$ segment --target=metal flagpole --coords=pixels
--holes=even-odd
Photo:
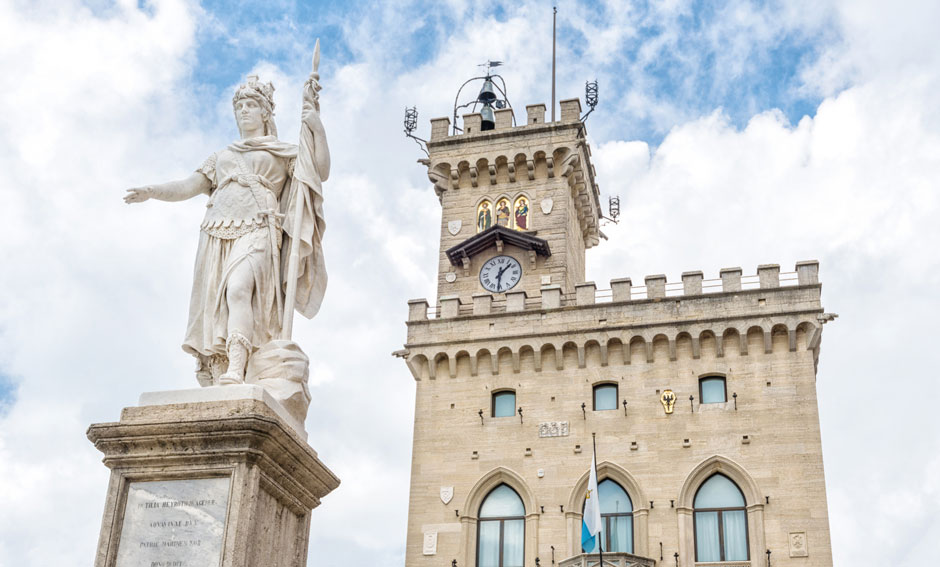
[[[604,532],[603,517],[602,520],[601,529],[598,533],[599,567],[603,567],[603,560],[602,539]],[[593,457],[594,463],[593,463],[595,474],[597,470],[596,453],[596,433],[592,433],[593,453]],[[597,497],[598,499],[598,508],[600,505],[600,501],[599,488]]]
[[[556,62],[556,29],[557,7],[553,7],[553,40],[552,63],[552,94],[551,98],[552,102],[551,119],[553,123],[556,117],[555,112],[555,108],[556,92],[555,88]]]

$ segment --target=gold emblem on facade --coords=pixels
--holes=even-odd
[[[662,392],[660,400],[664,408],[666,414],[670,414],[673,413],[674,405],[676,400],[676,396],[672,390],[667,389]]]

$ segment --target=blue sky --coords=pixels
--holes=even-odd
[[[451,115],[455,90],[488,59],[499,59],[518,115],[527,104],[550,102],[551,3],[538,0],[480,3],[458,0],[375,4],[371,2],[58,0],[21,3],[0,0],[0,72],[10,79],[1,91],[0,145],[4,218],[0,229],[0,510],[0,566],[87,565],[94,553],[108,473],[84,433],[90,423],[113,421],[144,392],[195,387],[191,359],[180,351],[203,201],[123,205],[124,189],[183,177],[235,137],[230,92],[249,72],[275,82],[279,136],[296,140],[300,87],[307,75],[315,37],[323,41],[321,111],[334,161],[326,192],[325,253],[331,282],[320,314],[295,324],[295,336],[311,359],[310,443],[344,482],[312,515],[311,564],[403,564],[415,382],[401,361],[390,356],[405,341],[406,300],[435,294],[440,208],[414,143],[402,135],[402,110],[417,105],[420,135],[428,136],[430,118]],[[936,43],[940,6],[935,0],[825,0],[690,2],[681,0],[584,2],[558,1],[558,99],[582,96],[585,80],[598,79],[601,103],[586,125],[601,193],[621,195],[621,223],[604,227],[609,239],[587,253],[587,277],[603,289],[611,279],[664,273],[674,283],[683,271],[700,270],[713,279],[723,267],[741,266],[747,276],[760,264],[819,259],[824,307],[842,316],[825,330],[817,383],[835,564],[932,565],[940,535],[940,428],[928,407],[940,394],[932,352],[940,279],[940,191],[940,53]],[[71,530],[68,539],[48,527],[51,516]]]
[[[16,386],[13,379],[0,371],[0,414],[2,414],[15,402]]]
[[[646,1],[597,9],[596,2],[561,2],[558,18],[559,64],[584,81],[601,77],[601,112],[614,119],[604,132],[611,136],[629,135],[656,145],[668,132],[668,124],[651,120],[646,109],[627,105],[611,108],[631,91],[667,102],[685,115],[706,114],[720,107],[737,127],[743,127],[752,115],[771,109],[780,109],[794,125],[805,115],[812,116],[822,97],[818,92],[807,92],[799,73],[819,56],[819,44],[839,39],[827,21],[814,22],[813,26],[778,25],[762,40],[740,47],[740,37],[756,33],[769,22],[745,20],[717,26],[744,13],[762,19],[771,18],[780,3],[692,2],[675,12],[662,12]],[[262,60],[290,70],[308,65],[309,53],[297,47],[309,46],[317,36],[330,50],[321,70],[324,77],[337,67],[378,56],[390,74],[402,74],[429,64],[438,56],[444,37],[456,33],[473,34],[459,26],[470,19],[478,26],[503,23],[522,14],[536,18],[530,56],[540,59],[546,74],[550,68],[550,51],[540,49],[551,45],[551,5],[519,6],[491,3],[466,6],[466,11],[442,10],[439,2],[407,2],[385,6],[374,19],[358,22],[349,16],[371,8],[367,2],[243,2],[233,11],[226,2],[204,2],[193,68],[198,70],[197,84],[205,88],[205,104],[214,104],[220,93],[242,78],[242,70]],[[586,25],[611,30],[608,20],[613,12],[628,12],[631,28],[601,57],[595,57],[584,28],[571,23],[572,12]],[[506,59],[506,54],[497,46],[467,54],[467,63]],[[389,53],[373,53],[351,43],[365,33],[388,46]],[[474,70],[467,64],[465,74],[454,73],[451,79],[454,91]],[[655,57],[640,53],[643,48],[662,43]],[[547,75],[541,77],[543,92],[550,89]],[[500,72],[512,71],[513,61],[508,60]]]

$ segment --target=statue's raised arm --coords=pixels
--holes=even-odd
[[[232,101],[240,139],[209,156],[193,174],[182,180],[128,189],[123,199],[130,204],[152,199],[175,202],[207,194],[206,211],[200,230],[187,329],[182,349],[197,358],[197,379],[203,387],[247,382],[261,384],[302,422],[310,399],[306,384],[309,362],[299,347],[290,340],[294,309],[310,319],[319,310],[327,280],[321,241],[325,228],[322,183],[329,176],[330,160],[325,131],[319,115],[319,40],[315,49],[313,71],[304,86],[299,145],[278,141],[274,117],[274,86],[251,75],[236,91]]]

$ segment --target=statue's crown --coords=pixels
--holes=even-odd
[[[262,98],[267,103],[269,112],[274,110],[274,99],[273,101],[274,87],[271,82],[261,83],[257,75],[248,75],[245,82],[238,87],[233,98],[233,103],[243,96],[249,96],[253,94]]]

